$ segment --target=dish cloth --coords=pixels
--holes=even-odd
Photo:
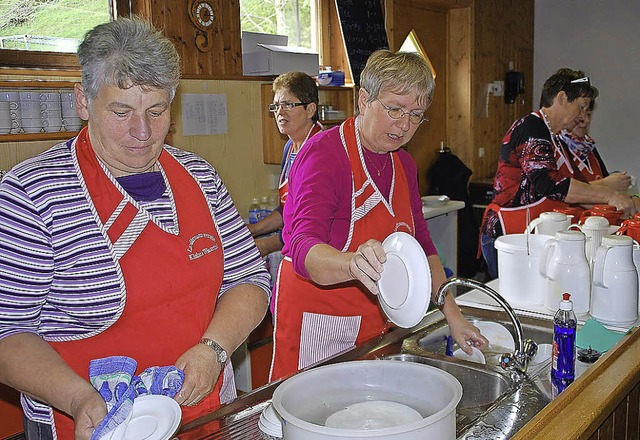
[[[590,345],[592,349],[594,349],[603,353],[611,349],[626,333],[621,333],[608,329],[591,317],[577,332],[576,337],[576,344],[578,348],[587,349]]]
[[[180,389],[184,380],[184,372],[175,366],[155,367],[148,368],[138,376],[134,374],[138,365],[134,359],[124,356],[113,356],[90,361],[89,376],[91,383],[104,399],[107,407],[107,415],[92,434],[91,440],[112,440],[123,439],[133,411],[133,402],[137,396],[150,394],[167,396],[172,398]]]

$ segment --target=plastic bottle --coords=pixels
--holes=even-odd
[[[552,360],[551,379],[554,397],[560,394],[568,385],[572,383],[575,377],[576,353],[576,337],[577,321],[573,309],[573,303],[570,299],[570,293],[564,293],[559,308],[554,317],[553,351]]]
[[[249,222],[250,224],[254,224],[258,222],[262,217],[262,210],[258,202],[258,198],[253,198],[251,204],[249,208]]]
[[[269,200],[268,196],[263,196],[261,199],[260,205],[261,213],[261,218],[265,218],[266,217],[270,214],[272,210],[270,208]]]

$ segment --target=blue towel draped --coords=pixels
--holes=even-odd
[[[173,398],[180,389],[184,380],[184,372],[175,366],[153,367],[148,368],[138,376],[134,374],[138,365],[134,359],[124,356],[113,356],[100,359],[92,360],[89,367],[89,377],[91,383],[104,399],[107,407],[107,415],[95,430],[92,436],[92,440],[101,440],[123,438],[126,427],[132,415],[134,401],[137,396],[150,394],[167,396]]]

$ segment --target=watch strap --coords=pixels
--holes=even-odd
[[[216,354],[216,358],[219,363],[223,368],[228,360],[228,355],[226,351],[219,343],[214,340],[207,338],[203,338],[198,342],[211,348]]]

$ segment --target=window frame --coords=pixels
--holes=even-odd
[[[1,58],[0,68],[25,69],[62,70],[79,71],[80,67],[75,53],[65,52],[31,51],[4,49],[0,49],[0,60]],[[148,0],[110,0],[110,14],[112,17],[116,16],[128,16],[135,12],[148,19]]]

